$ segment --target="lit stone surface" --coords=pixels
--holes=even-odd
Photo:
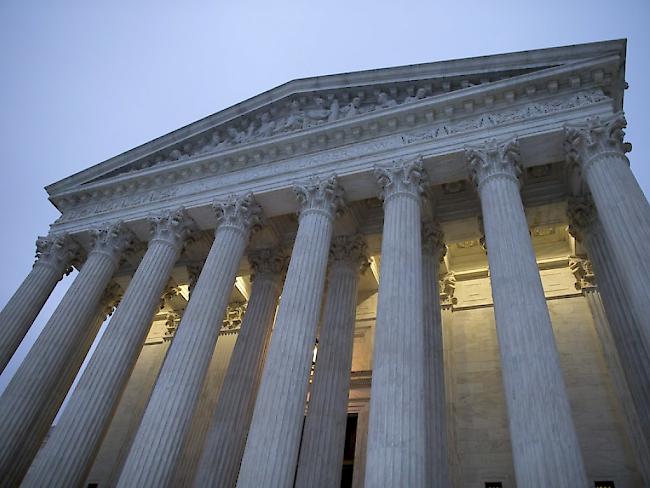
[[[311,362],[323,292],[334,217],[342,205],[342,191],[335,176],[325,180],[314,180],[294,187],[301,205],[299,225],[265,364],[237,483],[238,488],[266,486],[289,487],[293,485],[298,455]]]
[[[214,413],[209,432],[206,437],[193,486],[235,486],[240,464],[255,403],[256,394],[264,362],[266,348],[270,337],[280,289],[281,277],[285,264],[285,258],[276,251],[262,250],[249,256],[254,275],[253,288],[242,326]]]
[[[190,230],[191,223],[181,209],[151,220],[152,236],[147,250],[103,336],[81,378],[52,435],[40,451],[23,482],[23,486],[45,486],[56,487],[77,486],[85,479],[101,440],[108,426],[110,419],[138,356],[172,269]]]
[[[445,252],[444,236],[439,225],[434,223],[425,223],[422,230],[422,260],[424,323],[424,380],[426,419],[426,450],[427,455],[426,472],[427,486],[444,488],[450,486],[449,456],[448,447],[448,430],[446,418],[447,401],[446,403],[442,322],[438,284],[439,264]]]
[[[225,202],[216,205],[219,220],[214,242],[167,355],[146,410],[121,474],[118,485],[123,487],[144,486],[160,487],[169,484],[212,356],[219,332],[218,324],[223,316],[240,261],[249,238],[251,227],[257,225],[261,212],[251,195],[237,199],[233,197]],[[162,465],[159,461],[161,455],[166,461]]]
[[[382,487],[424,487],[426,483],[426,422],[424,384],[424,340],[420,195],[424,177],[421,162],[417,159],[376,170],[384,202],[384,222],[381,253],[382,259],[374,348],[373,371],[365,478],[365,488]]]
[[[637,459],[637,463],[646,483],[650,483],[650,398],[650,378],[647,373],[650,369],[650,348],[643,338],[643,323],[639,321],[631,298],[626,292],[621,274],[611,258],[613,252],[589,198],[573,198],[569,205],[570,230],[586,247],[597,276],[586,276],[586,271],[582,269],[580,285],[586,285],[585,295],[591,306],[597,327],[619,399],[623,405],[627,426]],[[603,296],[602,302],[594,288],[595,279]],[[576,271],[580,271],[578,267],[581,263],[575,263]],[[603,311],[607,317],[602,316]]]
[[[465,151],[480,195],[499,344],[517,486],[587,487],[587,480],[579,444],[563,379],[549,315],[519,191],[518,168],[519,149],[517,141],[499,144],[493,139],[478,147]]]
[[[0,478],[6,486],[16,485],[21,481],[46,434],[106,314],[100,308],[102,297],[123,253],[132,243],[132,236],[121,223],[95,230],[93,248],[77,276],[32,348],[0,398],[0,438],[4,440],[0,445]],[[101,321],[96,318],[102,314]]]
[[[36,243],[36,261],[31,271],[0,313],[0,322],[2,329],[0,336],[0,374],[4,369],[55,287],[69,267],[76,251],[77,247],[71,239],[65,235],[55,236],[39,237]]]
[[[303,434],[295,484],[295,488],[307,488],[317,486],[327,486],[336,487],[341,485],[341,466],[343,459],[347,418],[348,394],[350,387],[350,370],[352,363],[352,351],[359,273],[364,271],[368,265],[366,246],[361,237],[337,236],[333,241],[330,253],[327,296],[320,328],[317,358]]]

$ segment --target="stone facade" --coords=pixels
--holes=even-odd
[[[34,268],[0,314],[2,365],[6,364],[57,281],[74,265],[80,273],[0,401],[0,486],[254,486],[477,487],[499,482],[505,487],[585,487],[604,480],[628,488],[650,485],[650,325],[647,312],[650,274],[644,271],[650,233],[650,207],[629,169],[623,132],[624,40],[299,80],[284,85],[48,186],[49,197],[62,214],[38,245]],[[121,300],[56,425],[47,431],[106,313],[116,306],[108,292],[118,287]]]

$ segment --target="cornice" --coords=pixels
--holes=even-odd
[[[211,175],[222,174],[246,168],[368,140],[432,123],[453,120],[482,111],[488,111],[543,96],[583,88],[610,88],[620,62],[619,56],[613,56],[571,63],[510,78],[470,87],[379,110],[297,131],[261,139],[257,141],[233,146],[217,153],[207,153],[129,173],[117,175],[109,179],[65,188],[55,185],[48,187],[53,203],[63,210],[80,202],[122,195],[130,195],[151,188],[158,188]],[[174,141],[179,144],[186,139]]]

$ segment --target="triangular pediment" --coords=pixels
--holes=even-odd
[[[503,85],[505,80],[530,79],[531,75],[540,74],[592,59],[617,56],[624,63],[625,41],[604,42],[507,54],[326,76],[292,81],[173,132],[47,187],[50,196],[122,178],[126,175],[132,176],[198,157],[232,152],[243,147],[274,143],[296,133],[331,127],[360,118],[385,114],[438,98],[482,90],[486,87]],[[610,79],[607,84],[612,87],[619,86]]]

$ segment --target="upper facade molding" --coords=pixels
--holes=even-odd
[[[321,98],[328,112],[335,98],[339,104],[339,115],[331,117],[336,120],[350,115],[348,106],[359,95],[362,113],[376,107],[391,108],[391,101],[378,101],[381,91],[398,104],[417,96],[418,89],[423,89],[426,98],[468,88],[478,84],[489,83],[541,70],[612,56],[619,57],[619,69],[610,80],[617,91],[625,58],[626,40],[616,40],[479,57],[300,79],[289,82],[167,134],[48,186],[48,191],[52,196],[75,186],[104,177],[136,162],[150,164],[178,155],[171,155],[176,149],[182,153],[188,142],[194,144],[205,136],[211,136],[203,142],[209,144],[215,128],[223,128],[222,139],[229,139],[227,128],[232,127],[238,134],[232,133],[236,140],[231,143],[248,142],[253,139],[247,132],[251,126],[256,139],[260,139],[260,117],[266,113],[272,115],[277,125],[275,133],[289,132],[284,116],[291,111],[291,103],[296,101],[317,120],[322,116],[315,100]],[[306,104],[308,97],[312,105]]]
[[[86,219],[91,216],[172,200],[191,191],[201,192],[238,181],[283,173],[288,185],[297,174],[292,168],[312,167],[314,172],[340,161],[353,160],[369,154],[399,152],[443,145],[459,136],[496,129],[517,121],[525,123],[536,118],[599,104],[608,104],[610,111],[619,109],[622,102],[625,40],[582,45],[313,78],[291,82],[206,118],[47,187],[51,201],[64,213],[58,224]],[[192,201],[183,202],[191,208]]]

